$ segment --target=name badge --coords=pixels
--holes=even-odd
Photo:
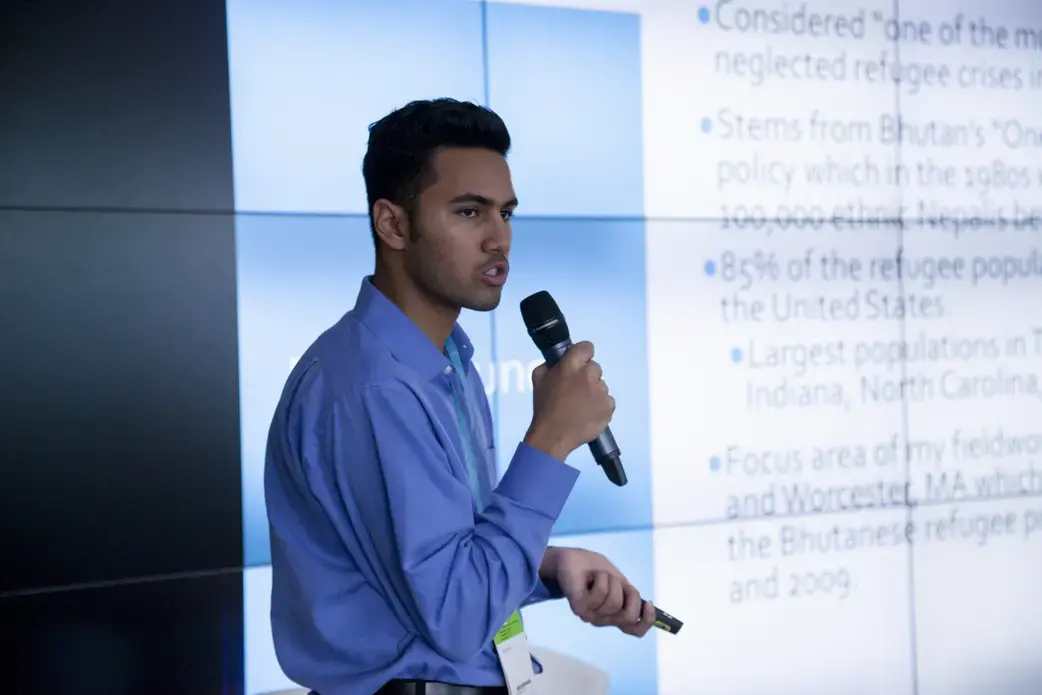
[[[494,637],[494,643],[507,686],[510,695],[535,695],[537,691],[535,684],[530,652],[519,611],[515,610]]]

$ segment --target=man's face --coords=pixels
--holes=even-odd
[[[507,276],[511,234],[510,219],[517,204],[506,159],[493,151],[474,148],[447,148],[438,151],[433,160],[436,182],[426,188],[419,197],[410,222],[410,241],[405,254],[405,267],[419,287],[434,298],[451,305],[478,311],[490,311],[498,306]]]

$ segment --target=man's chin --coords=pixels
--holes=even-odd
[[[500,304],[502,296],[501,288],[495,288],[494,292],[487,292],[482,294],[485,296],[477,296],[471,297],[467,303],[463,304],[463,308],[473,311],[482,312],[487,312],[495,310]]]

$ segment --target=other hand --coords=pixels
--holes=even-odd
[[[602,367],[593,359],[594,351],[593,344],[585,341],[574,344],[551,370],[544,363],[533,371],[533,422],[524,441],[561,460],[577,448],[595,439],[609,424],[615,411],[615,401],[602,377]]]
[[[552,548],[556,554],[550,567],[568,602],[573,613],[585,622],[599,627],[613,626],[627,634],[642,638],[654,624],[656,610],[650,601],[642,604],[638,590],[632,586],[617,568],[601,554],[579,548]]]

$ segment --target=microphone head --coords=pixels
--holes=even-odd
[[[542,351],[559,344],[570,339],[569,329],[563,316],[556,302],[546,290],[534,293],[520,302],[521,314],[529,334],[538,348]]]

